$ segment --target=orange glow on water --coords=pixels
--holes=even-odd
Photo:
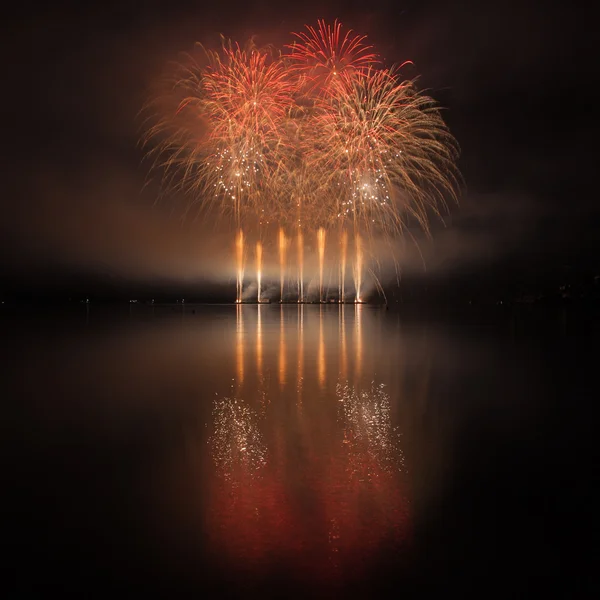
[[[244,375],[244,353],[245,355],[244,341],[243,306],[239,304],[236,308],[236,369],[238,386],[243,385]]]
[[[263,370],[263,340],[262,321],[262,317],[261,312],[262,308],[259,304],[257,307],[257,318],[256,341],[256,351],[257,373],[260,379],[262,378]]]
[[[318,365],[318,377],[320,385],[323,389],[325,387],[326,373],[325,343],[324,337],[323,320],[323,309],[321,306],[319,317],[319,332],[318,353],[318,357],[317,361]]]
[[[344,380],[347,376],[347,364],[348,360],[347,355],[346,324],[344,311],[346,306],[342,305],[339,310],[340,312],[339,316],[340,338],[340,346],[341,344],[340,353],[340,375]]]
[[[363,307],[360,305],[355,305],[355,333],[356,337],[355,342],[356,352],[355,377],[360,377],[362,372],[363,362],[363,346],[362,323],[362,314]]]
[[[285,330],[284,311],[284,307],[281,307],[280,318],[280,336],[278,364],[279,382],[281,388],[285,387],[286,379],[286,347]]]

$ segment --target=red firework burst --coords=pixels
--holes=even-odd
[[[288,47],[291,51],[290,58],[292,70],[298,72],[316,87],[326,88],[329,83],[338,76],[342,74],[351,74],[364,72],[379,62],[377,54],[373,52],[373,47],[366,43],[366,36],[355,34],[351,29],[343,33],[341,23],[336,20],[332,25],[320,19],[316,28],[312,26],[306,26],[306,31],[292,34],[297,38],[296,42]]]

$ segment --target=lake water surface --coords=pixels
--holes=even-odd
[[[520,316],[506,313],[457,319],[425,318],[372,306],[184,306],[127,307],[121,315],[94,305],[71,315],[3,316],[2,441],[8,578],[8,598],[45,597],[55,590],[76,598],[136,592],[155,597],[178,597],[184,594],[276,597],[401,594],[414,596],[456,590],[521,596],[547,584],[574,597],[594,580],[590,551],[584,543],[591,485],[593,366],[589,349],[598,340],[598,323],[559,310]]]

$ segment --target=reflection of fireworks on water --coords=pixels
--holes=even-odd
[[[234,398],[221,398],[215,402],[213,410],[214,426],[214,432],[210,439],[212,455],[220,475],[229,481],[238,477],[237,472],[243,471],[245,475],[254,476],[266,463],[266,447],[264,443],[257,423],[258,417],[254,411],[241,400]]]
[[[413,81],[400,79],[398,70],[380,68],[378,58],[364,36],[343,31],[340,23],[316,25],[294,35],[296,40],[285,55],[249,44],[246,48],[225,41],[219,51],[204,50],[200,60],[190,59],[181,64],[163,97],[151,106],[159,113],[147,134],[147,141],[155,140],[154,165],[163,169],[166,181],[191,193],[192,205],[216,206],[218,214],[231,216],[235,225],[265,241],[271,231],[280,231],[280,239],[300,238],[301,226],[305,243],[318,231],[336,233],[326,237],[334,243],[337,236],[362,237],[365,256],[373,252],[378,239],[390,241],[407,230],[407,216],[414,218],[427,233],[430,214],[440,215],[448,200],[457,199],[458,175],[455,165],[459,150],[432,99],[418,91]],[[239,251],[237,245],[238,301],[242,298]],[[283,286],[285,263],[280,260],[280,291]],[[325,248],[318,248],[321,259]]]
[[[336,388],[336,395],[339,403],[338,418],[343,428],[343,441],[341,452],[334,457],[329,475],[331,491],[326,511],[330,517],[330,541],[333,564],[343,569],[353,577],[360,576],[361,571],[367,567],[368,559],[382,549],[383,545],[389,542],[396,548],[409,540],[410,515],[404,479],[401,474],[405,471],[404,456],[400,446],[400,435],[392,425],[390,399],[385,392],[383,383],[366,389],[359,389],[346,382],[339,382]],[[369,504],[365,505],[364,498],[369,497]]]
[[[360,390],[346,382],[336,384],[336,394],[340,404],[340,417],[345,426],[345,440],[349,445],[352,453],[356,452],[356,448],[360,446],[362,454],[368,455],[372,460],[365,461],[364,456],[360,458],[361,469],[372,462],[377,465],[377,472],[381,474],[389,474],[395,471],[401,471],[404,467],[404,457],[399,444],[399,435],[392,424],[390,397],[384,390],[384,384],[372,384],[369,390]],[[362,474],[369,478],[375,474],[368,470]],[[358,473],[355,469],[354,474]]]
[[[392,425],[390,399],[381,383],[362,389],[340,381],[334,398],[338,405],[338,418],[308,427],[314,432],[303,441],[308,444],[305,465],[291,449],[297,442],[285,439],[288,431],[293,439],[294,425],[288,430],[281,421],[272,422],[272,414],[259,415],[240,400],[223,397],[214,404],[214,433],[210,441],[217,476],[212,484],[207,531],[215,547],[256,570],[269,569],[278,555],[302,567],[308,576],[332,582],[358,577],[389,541],[395,549],[406,542],[410,521],[407,493],[403,476],[404,462],[397,432]],[[295,501],[294,486],[302,486],[302,496],[319,508],[316,512],[308,511]],[[325,425],[327,444],[323,447],[316,432]],[[301,397],[301,376],[298,372],[298,392]],[[259,424],[267,437],[260,435]]]
[[[292,546],[301,533],[293,519],[292,512],[281,478],[274,478],[272,469],[267,463],[268,450],[258,426],[264,418],[239,399],[223,398],[215,402],[213,414],[214,420],[214,432],[210,439],[212,457],[216,467],[216,477],[210,489],[209,518],[205,526],[214,549],[219,549],[234,558],[235,563],[242,558],[245,566],[258,567],[270,563],[273,551]]]

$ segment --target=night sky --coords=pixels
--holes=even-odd
[[[93,282],[117,281],[123,290],[140,282],[159,287],[167,281],[194,285],[199,295],[228,282],[215,255],[231,241],[202,221],[182,224],[170,203],[154,204],[157,192],[153,180],[145,187],[148,172],[139,143],[141,128],[140,110],[165,62],[192,48],[195,40],[217,45],[220,33],[242,41],[255,34],[259,42],[281,45],[291,40],[288,33],[320,18],[341,20],[345,26],[367,34],[389,65],[411,59],[416,65],[407,75],[420,75],[420,83],[445,109],[445,117],[462,148],[460,165],[466,184],[460,203],[443,223],[434,225],[434,242],[423,241],[428,278],[496,276],[501,279],[524,277],[523,270],[560,270],[569,264],[600,273],[597,190],[591,181],[597,124],[594,89],[598,78],[592,51],[592,35],[584,33],[585,12],[570,3],[476,2],[312,2],[204,2],[109,0],[91,8],[82,3],[14,6],[3,24],[3,74],[4,188],[0,226],[2,291],[27,287],[41,292],[58,285],[85,295]],[[408,261],[403,267],[406,274],[424,275],[423,263]]]

